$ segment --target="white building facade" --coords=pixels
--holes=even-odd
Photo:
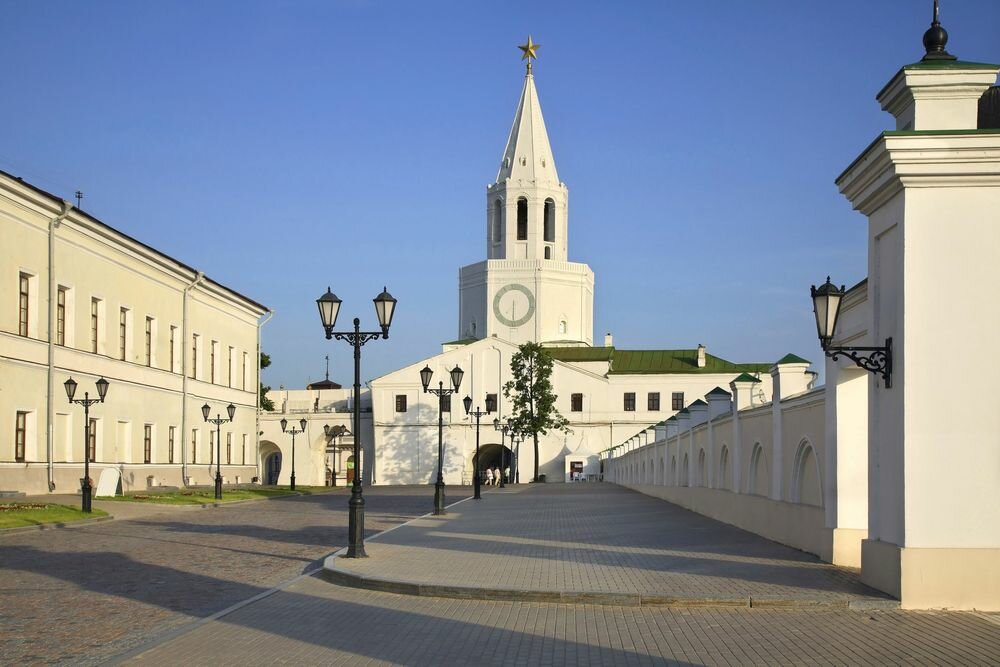
[[[259,325],[266,307],[212,280],[196,270],[112,228],[57,197],[5,173],[0,174],[0,351],[0,491],[79,493],[85,451],[89,451],[91,476],[96,485],[106,468],[118,472],[124,492],[164,485],[211,484],[217,457],[226,483],[249,482],[257,475],[257,396],[259,377]],[[63,384],[71,375],[78,384],[77,398],[96,396],[95,381],[103,376],[110,384],[107,400],[90,408],[91,441],[85,444],[84,409],[68,403]],[[228,403],[237,407],[233,422],[222,427],[218,443],[214,426],[204,423],[201,408],[207,402],[215,415],[225,416]]]

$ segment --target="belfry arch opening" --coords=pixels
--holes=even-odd
[[[526,198],[522,197],[517,200],[517,207],[516,211],[517,219],[517,240],[527,240],[528,232],[528,203]]]
[[[543,224],[544,243],[555,243],[555,203],[550,197],[544,201],[543,217],[544,225]]]
[[[491,223],[491,241],[494,243],[499,243],[502,238],[502,223],[503,207],[500,199],[495,199],[493,207],[493,213]]]

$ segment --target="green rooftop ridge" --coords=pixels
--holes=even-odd
[[[803,363],[810,364],[810,361],[791,353],[789,353],[776,362],[777,365],[784,364],[798,364]]]
[[[757,378],[747,373],[743,373],[736,378],[731,382],[736,383],[749,382],[758,383],[761,381]]]
[[[706,396],[723,396],[730,397],[731,393],[722,388],[717,386],[706,394]]]
[[[699,398],[691,403],[689,407],[699,406],[698,407],[704,406],[708,406],[707,402]]]

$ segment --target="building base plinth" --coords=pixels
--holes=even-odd
[[[899,598],[902,609],[939,609],[1000,611],[1000,548],[902,548],[897,545],[876,540],[865,540],[862,544],[862,582]]]

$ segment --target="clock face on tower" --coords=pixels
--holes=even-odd
[[[529,287],[516,283],[510,283],[500,288],[495,295],[493,302],[493,312],[499,322],[510,327],[518,327],[529,321],[534,314],[535,306],[535,298]]]

